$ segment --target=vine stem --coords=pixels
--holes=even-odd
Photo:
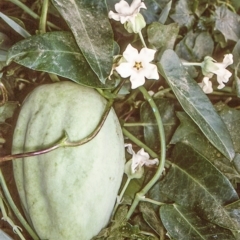
[[[1,157],[0,158],[0,163],[6,161],[8,161],[20,158],[35,156],[47,153],[57,149],[61,147],[74,147],[82,145],[90,141],[91,140],[98,134],[102,127],[109,113],[114,102],[114,98],[112,98],[108,100],[104,111],[98,124],[94,130],[89,135],[82,139],[78,141],[74,142],[69,142],[68,139],[67,133],[65,133],[65,136],[56,143],[48,148],[37,151],[23,153],[13,154]],[[125,81],[124,79],[115,89],[113,92],[113,95],[117,94],[123,85]]]
[[[112,212],[112,220],[118,207],[121,203],[122,199],[123,196],[129,184],[132,179],[128,177],[124,185],[123,189],[122,189],[120,194],[117,198],[117,201]]]
[[[161,151],[160,156],[160,160],[158,168],[154,176],[153,177],[141,191],[137,193],[131,206],[127,214],[126,219],[128,220],[131,216],[137,206],[139,202],[139,201],[143,200],[144,202],[145,196],[146,194],[159,179],[161,176],[164,169],[166,154],[166,147],[164,130],[163,125],[160,114],[156,105],[152,98],[147,91],[143,86],[140,86],[139,89],[142,93],[150,105],[152,109],[155,116],[158,127],[160,138]]]
[[[78,141],[74,142],[69,142],[68,139],[67,133],[65,133],[65,135],[62,139],[52,146],[48,148],[37,151],[22,153],[14,154],[1,157],[0,158],[0,163],[6,161],[15,160],[13,159],[35,156],[47,153],[57,149],[61,147],[74,147],[82,145],[90,141],[91,140],[98,134],[102,127],[110,111],[114,101],[114,99],[110,99],[107,103],[105,107],[105,109],[101,118],[98,124],[94,130],[94,131],[84,138]]]
[[[49,0],[44,0],[43,3],[42,8],[41,15],[39,23],[39,30],[40,34],[45,33],[46,33],[46,29],[47,17],[49,2]]]
[[[138,33],[141,41],[144,47],[147,48],[146,43],[145,42],[141,31],[138,32]]]
[[[5,198],[6,196],[7,201],[14,213],[17,217],[23,226],[30,235],[34,240],[38,240],[39,239],[38,237],[26,221],[20,212],[15,204],[7,187],[6,182],[2,173],[2,172],[0,167],[0,184],[4,193]]]
[[[153,158],[158,158],[158,154],[156,153],[150,148],[142,142],[128,131],[126,128],[122,127],[122,130],[123,134],[133,142],[138,145],[138,146],[142,148],[149,153],[149,155]]]
[[[21,1],[17,0],[8,0],[19,7],[28,14],[35,19],[39,19],[40,17],[34,12],[24,4]],[[47,22],[47,25],[50,27],[52,27],[58,30],[61,30],[61,28],[60,28],[54,24],[50,22]]]
[[[2,94],[2,100],[0,102],[0,106],[3,106],[8,100],[7,90],[6,89],[2,82],[0,82],[0,90]]]

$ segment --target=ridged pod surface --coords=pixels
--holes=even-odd
[[[108,223],[117,195],[123,175],[125,159],[124,154],[124,143],[121,128],[117,116],[112,108],[102,128],[96,137],[86,144],[76,147],[62,147],[48,153],[36,156],[19,159],[13,161],[14,176],[24,211],[29,221],[41,239],[62,240],[87,240],[96,235]],[[93,89],[82,86],[72,82],[65,81],[57,83],[43,85],[38,87],[29,94],[22,105],[14,133],[12,150],[12,154],[39,150],[51,146],[64,136],[65,130],[71,142],[78,141],[89,135],[96,127],[105,109],[106,100]]]

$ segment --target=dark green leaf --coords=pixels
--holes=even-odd
[[[203,220],[197,216],[196,212],[190,210],[176,204],[171,205],[163,205],[160,209],[160,216],[166,229],[171,237],[175,238],[178,240],[213,240],[217,239],[222,240],[224,239],[233,240],[235,239],[232,233],[228,230],[209,223]]]
[[[199,33],[191,31],[189,31],[181,41],[176,45],[176,49],[175,49],[178,56],[183,59],[192,62],[196,61],[200,61],[206,56],[211,56],[214,48],[214,44],[213,40],[211,36],[208,32],[203,32]]]
[[[52,0],[53,3],[65,20],[71,29],[76,41],[87,61],[102,83],[105,83],[106,79],[109,75],[111,71],[113,59],[113,50],[114,46],[113,39],[113,33],[108,18],[108,14],[106,5],[105,1],[83,0]]]
[[[176,144],[177,142],[181,142],[186,144],[190,146],[214,164],[214,166],[218,168],[229,180],[239,181],[240,177],[238,173],[233,165],[239,162],[236,158],[236,153],[234,160],[230,162],[211,144],[192,120],[185,112],[177,112],[177,116],[181,122],[179,126],[175,132],[171,140],[170,144]],[[232,135],[230,131],[231,137]]]
[[[175,13],[171,15],[171,18],[182,27],[183,26],[187,26],[185,27],[190,28],[193,24],[195,20],[194,14],[191,9],[193,2],[194,1],[183,0],[179,0],[176,5],[175,9]]]
[[[152,229],[156,233],[160,236],[160,239],[163,239],[164,237],[164,228],[160,219],[158,215],[151,204],[145,202],[141,202],[139,205],[139,208],[142,214],[142,216],[143,218]]]
[[[88,86],[102,88],[110,87],[109,86],[102,84],[92,70],[84,57],[80,51],[76,43],[74,37],[70,33],[66,32],[51,32],[45,34],[31,37],[16,44],[9,50],[8,58],[7,62],[14,61],[22,65],[35,70],[48,72],[49,73],[53,73],[66,78],[70,79],[75,82]]]
[[[148,36],[148,40],[151,45],[156,49],[159,50],[159,49],[164,50],[169,49],[173,49],[175,42],[176,41],[179,29],[178,25],[175,23],[170,24],[168,25],[164,25],[160,23],[156,22],[155,22],[148,26],[147,30]]]
[[[223,105],[223,106],[219,112],[220,117],[222,118],[230,134],[233,141],[234,148],[236,152],[240,152],[240,134],[239,136],[240,128],[240,111],[236,109],[230,107],[226,105]]]
[[[240,27],[238,17],[238,15],[229,10],[225,5],[219,6],[221,7],[216,8],[215,15],[216,20],[215,24],[215,28],[221,32],[224,36],[226,40],[229,40],[238,41],[240,37]]]
[[[174,202],[184,207],[189,208],[197,212],[199,216],[213,223],[229,229],[236,230],[240,230],[240,224],[233,218],[229,214],[224,208],[223,205],[238,200],[238,195],[228,179],[204,157],[187,145],[179,143],[175,145],[172,155],[172,161],[173,163],[165,178],[159,182],[160,191]]]
[[[158,22],[161,22],[159,23],[164,24],[166,21],[168,17],[169,13],[171,9],[172,4],[172,0],[170,0],[165,6],[161,12],[160,17],[159,16]]]
[[[176,144],[177,142],[181,142],[187,144],[193,148],[207,158],[212,161],[219,157],[220,154],[215,148],[207,139],[200,130],[191,118],[184,112],[177,112],[177,116],[180,120],[180,124],[176,131],[175,131],[170,143],[172,144]]]
[[[227,158],[231,161],[234,157],[235,153],[230,135],[224,123],[220,117],[217,113],[209,99],[198,85],[195,80],[190,77],[187,73],[180,60],[176,54],[173,50],[166,50],[163,55],[158,66],[160,71],[167,81],[174,93],[184,110],[193,120],[212,144]]]
[[[160,142],[159,137],[158,128],[156,124],[156,120],[153,112],[151,108],[148,103],[144,103],[141,107],[140,115],[141,119],[141,122],[149,124],[150,125],[144,126],[144,138],[148,146],[157,152],[160,150]],[[160,113],[164,127],[166,142],[168,143],[175,129],[177,124],[177,120],[175,114],[174,106],[173,102],[169,99],[154,99],[155,102]]]

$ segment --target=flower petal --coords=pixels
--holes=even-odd
[[[120,15],[116,13],[115,13],[112,11],[111,10],[108,14],[108,16],[110,19],[114,19],[116,21],[120,21]]]
[[[154,58],[154,56],[156,52],[156,50],[146,48],[142,48],[139,55],[140,55],[140,56],[142,60],[143,61],[147,62],[151,62]]]
[[[127,16],[125,15],[129,15],[131,14],[130,7],[128,3],[129,2],[127,2],[123,0],[119,1],[121,2],[115,4],[115,9],[119,14],[123,15]]]
[[[128,45],[123,53],[123,57],[125,58],[127,62],[131,62],[135,63],[137,61],[141,62],[141,60],[139,58],[139,54],[137,49],[131,46],[133,45],[129,44]]]
[[[223,64],[225,67],[225,68],[233,63],[233,55],[231,54],[226,54],[225,56],[224,54]]]
[[[153,160],[149,159],[147,161],[146,160],[144,164],[147,166],[156,165],[158,165],[159,161],[156,157],[155,159],[151,159]]]
[[[145,78],[143,74],[142,74],[138,71],[133,71],[131,75],[130,80],[132,85],[131,86],[132,89],[136,89],[137,87],[142,86],[145,82]]]
[[[122,63],[114,69],[120,74],[121,77],[126,78],[130,76],[131,75],[132,75],[133,68],[131,63],[125,62]]]
[[[139,13],[140,12],[140,8],[145,8],[146,10],[146,7],[144,3],[142,2],[140,1],[142,0],[133,0],[133,1],[130,7],[133,14],[134,13]]]
[[[147,65],[144,65],[143,69],[144,73],[143,71],[144,76],[148,79],[153,79],[158,80],[159,78],[158,69],[157,71],[157,66],[153,64],[148,63]]]
[[[141,148],[137,153],[139,155],[143,157],[144,158],[149,159],[150,157],[148,153],[143,150],[145,149]]]
[[[232,73],[226,69],[221,69],[221,71],[219,70],[217,74],[217,79],[218,83],[222,86],[223,83],[227,83],[229,80],[229,79],[232,75]]]
[[[123,146],[127,147],[127,151],[131,154],[132,154],[132,155],[136,153],[133,151],[132,144],[126,144]]]
[[[208,77],[204,77],[201,83],[198,83],[198,84],[202,89],[204,93],[208,94],[213,92],[212,83],[209,79]]]

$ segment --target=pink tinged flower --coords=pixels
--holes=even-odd
[[[154,79],[158,81],[159,77],[156,65],[150,63],[154,58],[155,50],[146,48],[142,48],[140,52],[129,44],[123,54],[123,56],[126,61],[127,62],[121,62],[119,66],[115,68],[116,70],[120,75],[120,76],[124,78],[129,77],[132,85],[132,89],[134,89],[138,87],[143,85],[145,82],[145,77],[148,79]]]
[[[204,77],[201,83],[198,83],[199,85],[206,94],[208,94],[213,92],[212,83],[209,79],[208,77]]]
[[[123,24],[128,21],[129,21],[133,23],[137,14],[139,13],[141,8],[146,8],[145,4],[139,0],[133,0],[132,4],[130,5],[124,0],[120,0],[120,2],[116,4],[115,5],[115,9],[117,13],[115,13],[112,11],[109,12],[108,17],[117,21],[119,21]]]
[[[233,55],[231,54],[226,54],[224,57],[223,62],[221,63],[216,62],[213,58],[209,57],[205,57],[204,61],[202,64],[202,70],[204,75],[210,78],[215,74],[217,75],[217,80],[219,84],[218,89],[221,89],[226,85],[223,83],[227,83],[232,75],[232,73],[228,70],[225,68],[227,67],[233,63]]]
[[[132,157],[131,162],[132,160],[131,166],[131,170],[132,174],[133,174],[138,171],[140,171],[143,166],[145,165],[149,167],[149,166],[153,165],[157,165],[159,162],[158,158],[152,159],[151,160],[149,154],[145,152],[143,148],[141,149],[136,153],[135,152],[132,148],[132,144],[125,144],[125,147],[127,147],[127,151],[131,154],[132,154]]]

